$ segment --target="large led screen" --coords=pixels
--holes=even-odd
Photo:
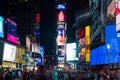
[[[62,46],[58,46],[58,56],[65,56],[65,48],[63,44]]]
[[[78,29],[76,33],[77,33],[78,41],[78,54],[79,62],[85,62],[85,29],[83,28],[79,28],[81,29]]]
[[[16,46],[6,43],[4,43],[4,47],[3,60],[6,61],[10,61],[14,62],[15,61],[16,53]]]
[[[116,32],[120,32],[120,1],[117,1],[116,4]]]
[[[77,50],[76,52],[77,48],[75,47],[77,46],[76,43],[69,43],[65,46],[67,46],[66,49],[66,60],[69,61],[73,61],[78,60]]]
[[[3,38],[4,38],[4,18],[0,16],[0,37]]]
[[[64,30],[60,29],[59,31],[58,29],[57,41],[57,45],[64,45],[65,43],[65,41]]]
[[[116,29],[116,25],[107,25],[109,26],[105,26],[105,34],[106,42],[104,46],[101,46],[90,51],[90,64],[93,65],[108,64],[108,55],[109,53],[110,55],[110,63],[115,63],[120,62],[120,38],[118,37],[117,36]],[[108,53],[107,44],[110,44],[110,52]]]
[[[58,57],[58,63],[60,64],[64,64],[65,57]]]
[[[14,43],[18,43],[17,36],[17,24],[11,20],[7,18],[7,40]]]

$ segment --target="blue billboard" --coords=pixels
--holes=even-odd
[[[3,38],[4,38],[4,18],[0,16],[0,37]]]
[[[110,63],[115,63],[120,62],[120,37],[117,36],[116,29],[116,25],[109,25],[105,26],[105,42],[106,42],[104,46],[101,46],[94,49],[90,51],[90,65],[97,65],[104,64],[108,64],[108,53],[107,44],[111,45],[110,46],[110,53],[109,51],[110,57]]]

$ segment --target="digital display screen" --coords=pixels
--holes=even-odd
[[[64,45],[65,43],[65,41],[64,30],[60,29],[59,31],[58,29],[57,41],[57,45]]]
[[[63,64],[65,59],[65,57],[58,57],[58,62],[59,64]]]
[[[107,9],[107,17],[110,18],[115,17],[115,0],[107,0],[108,4]]]
[[[109,59],[110,59],[110,63],[115,63],[120,62],[120,55],[119,57],[120,49],[120,38],[118,37],[117,36],[116,29],[116,25],[108,25],[106,26],[105,27],[105,34],[106,32],[105,36],[106,40],[105,42],[106,42],[104,46],[101,46],[94,49],[90,51],[90,65],[95,65],[104,64],[108,64],[108,58],[108,54],[110,54],[110,58]],[[110,51],[108,52],[107,44],[108,45],[109,43],[110,47]]]
[[[78,60],[77,50],[76,52],[77,48],[75,47],[77,46],[76,43],[69,43],[65,46],[67,46],[66,51],[66,57],[67,55],[66,60],[69,61],[73,61]]]
[[[58,56],[65,56],[65,49],[63,44],[62,46],[58,46]]]
[[[120,34],[120,1],[116,2],[116,32],[119,32]]]
[[[0,16],[0,37],[3,38],[4,38],[4,18]]]
[[[4,43],[4,47],[3,60],[6,61],[10,61],[14,62],[15,61],[16,53],[16,46],[6,43]]]
[[[57,7],[58,10],[65,10],[65,5],[63,4],[58,4]]]
[[[14,43],[18,43],[17,36],[17,24],[12,21],[11,20],[7,18],[7,40],[13,42]]]
[[[85,28],[81,28],[77,30],[78,44],[78,54],[79,62],[85,62]]]

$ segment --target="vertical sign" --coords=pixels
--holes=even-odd
[[[86,50],[85,49],[86,57],[86,62],[89,62],[90,60],[90,26],[86,26],[85,29],[85,38]]]
[[[0,16],[0,37],[4,38],[4,21],[3,17]]]

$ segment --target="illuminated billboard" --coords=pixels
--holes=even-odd
[[[78,59],[77,50],[76,52],[77,48],[76,45],[77,47],[76,43],[69,43],[67,44],[66,45],[66,60],[69,61],[73,61],[78,60]]]
[[[4,47],[3,60],[6,61],[10,61],[14,62],[15,61],[16,53],[16,46],[6,43],[4,43]]]
[[[58,15],[58,21],[60,22],[64,22],[64,15],[63,11],[60,11]]]
[[[85,29],[85,48],[86,48],[85,52],[86,54],[85,53],[86,57],[86,62],[89,62],[90,60],[90,26],[86,26]]]
[[[65,60],[64,62],[65,58],[66,57],[58,57],[58,63],[60,64],[64,64]]]
[[[107,20],[108,24],[115,23],[115,0],[107,0]]]
[[[57,7],[58,10],[65,10],[66,8],[65,9],[65,4],[58,4]]]
[[[3,38],[4,38],[4,18],[0,16],[0,37]]]
[[[64,30],[60,29],[58,30],[57,41],[57,45],[64,45],[65,43],[65,35],[64,37],[65,33]]]
[[[65,56],[65,49],[63,44],[62,46],[58,46],[58,56]]]
[[[79,62],[85,62],[85,29],[83,28],[78,29],[76,30],[78,41],[78,54]]]
[[[37,43],[33,43],[32,46],[32,52],[40,53],[40,47]]]
[[[120,62],[120,55],[119,57],[120,53],[120,38],[118,37],[117,36],[116,29],[116,25],[107,25],[106,27],[105,25],[105,29],[106,35],[105,33],[106,42],[104,46],[101,46],[94,49],[90,51],[90,65],[97,65],[104,64],[108,64],[108,53],[107,44],[110,44],[110,53],[109,51],[110,57],[110,63],[115,63]]]
[[[40,46],[40,53],[42,57],[41,61],[43,62],[40,64],[44,64],[44,47],[42,46]]]
[[[14,43],[18,44],[17,35],[17,24],[11,20],[7,18],[7,40]]]
[[[31,42],[29,37],[27,35],[26,37],[26,43],[27,51],[30,51],[30,44]]]
[[[116,4],[116,32],[120,32],[120,1],[117,1]]]

